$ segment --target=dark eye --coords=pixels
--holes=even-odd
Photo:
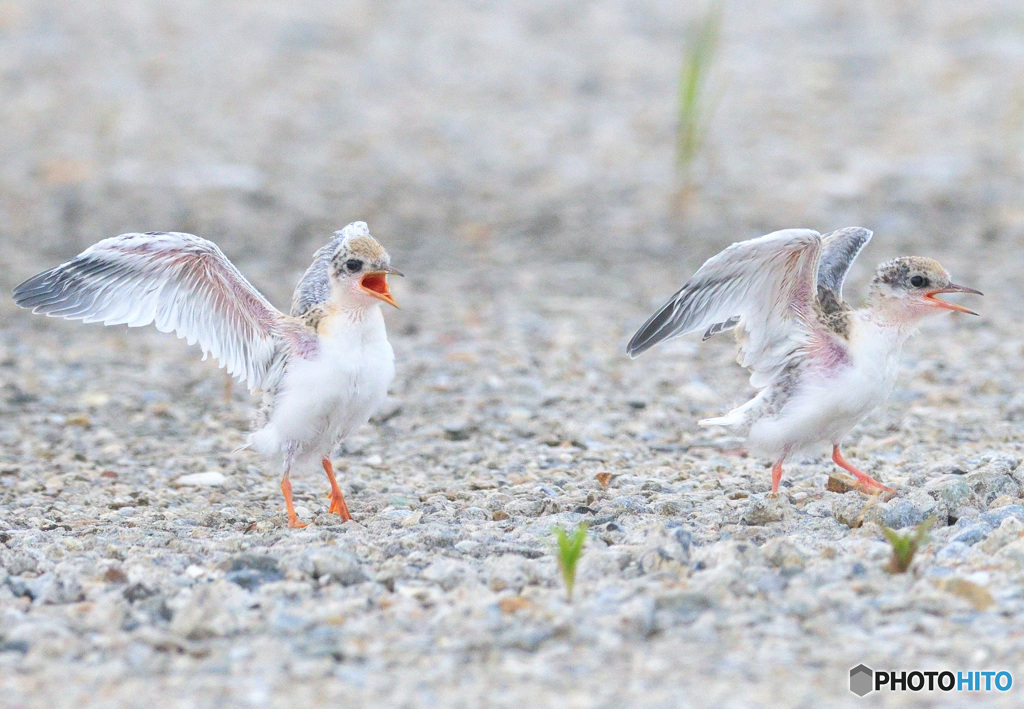
[[[347,270],[352,273],[358,272],[363,266],[363,261],[356,259],[350,259],[344,264]]]
[[[928,285],[929,282],[928,279],[920,275],[914,275],[910,280],[911,285],[916,288],[924,287]]]

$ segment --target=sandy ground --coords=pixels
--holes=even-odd
[[[313,251],[346,222],[364,218],[408,276],[393,288],[404,309],[386,314],[399,370],[388,407],[334,453],[355,524],[327,515],[326,482],[316,469],[293,474],[304,530],[286,529],[276,465],[242,451],[252,400],[174,337],[34,318],[0,298],[0,706],[653,706],[941,706],[964,696],[910,691],[859,700],[847,691],[849,668],[1009,671],[1024,684],[1024,442],[1022,246],[1024,242],[1024,15],[1019,2],[727,2],[710,86],[706,145],[685,178],[674,166],[676,84],[686,32],[701,10],[673,3],[345,3],[329,9],[280,4],[2,2],[0,6],[0,278],[2,291],[103,237],[130,230],[188,230],[213,239],[281,307]],[[960,281],[983,289],[982,318],[937,317],[908,345],[894,397],[851,435],[847,457],[901,490],[889,503],[824,489],[832,465],[824,455],[790,465],[779,500],[768,499],[768,462],[745,456],[740,439],[695,425],[750,396],[728,338],[679,340],[630,362],[622,352],[629,335],[703,260],[730,242],[788,226],[832,229],[854,223],[876,231],[846,289],[856,301],[877,262],[910,251],[938,257]],[[908,575],[890,575],[880,524],[908,527],[930,516],[938,522]],[[567,603],[555,563],[551,528],[591,525],[573,604]],[[971,696],[980,703],[1019,705],[1018,688]]]

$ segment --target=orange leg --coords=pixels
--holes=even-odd
[[[288,519],[288,524],[289,528],[303,528],[308,525],[299,521],[293,506],[291,483],[287,473],[283,477],[281,484],[281,489],[284,495],[286,504]]]
[[[342,521],[349,521],[352,519],[345,500],[335,478],[332,462],[328,456],[322,457],[322,464],[330,482],[331,488],[329,495],[331,502],[329,509],[329,513],[337,512]]]
[[[845,460],[841,453],[838,445],[834,445],[833,450],[833,461],[840,467],[854,475],[866,490],[872,492],[878,492],[882,491],[886,492],[895,493],[894,489],[880,483],[861,471]]]
[[[781,480],[783,459],[779,459],[772,468],[772,493],[777,494],[779,490],[779,485]]]

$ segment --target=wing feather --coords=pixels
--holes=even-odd
[[[259,388],[273,362],[281,339],[280,322],[283,316],[245,278],[214,243],[191,234],[175,233],[126,234],[103,240],[70,261],[31,278],[15,288],[14,298],[18,305],[48,316],[136,328],[152,324],[161,332],[173,332],[190,345],[199,343],[204,355],[216,358],[231,374],[247,382],[251,390]]]
[[[316,251],[312,262],[301,278],[294,292],[290,315],[300,317],[312,308],[325,302],[330,297],[330,286],[328,268],[332,256],[343,239],[343,232],[339,231],[335,235],[331,242]]]
[[[706,262],[682,288],[636,332],[627,348],[627,353],[634,357],[664,340],[694,331],[705,330],[707,336],[738,325],[745,331],[740,364],[753,370],[752,384],[762,387],[783,367],[794,352],[807,342],[809,322],[813,320],[816,279],[822,243],[821,236],[815,231],[804,229],[788,229],[734,244]]]
[[[837,301],[842,301],[842,290],[845,279],[854,261],[871,238],[873,233],[869,230],[861,227],[846,227],[832,232],[822,237],[822,250],[817,279],[817,287],[830,292]]]

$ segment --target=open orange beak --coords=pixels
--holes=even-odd
[[[967,308],[954,303],[947,302],[934,297],[938,294],[947,293],[966,293],[978,295],[983,295],[981,292],[975,289],[950,283],[947,287],[930,291],[925,294],[924,298],[928,304],[938,308],[961,312],[973,315],[979,314]]]
[[[397,303],[390,292],[387,280],[387,275],[391,274],[401,276],[405,276],[401,272],[388,266],[387,268],[367,273],[360,279],[360,287],[366,294],[379,299],[397,308],[399,307]]]

